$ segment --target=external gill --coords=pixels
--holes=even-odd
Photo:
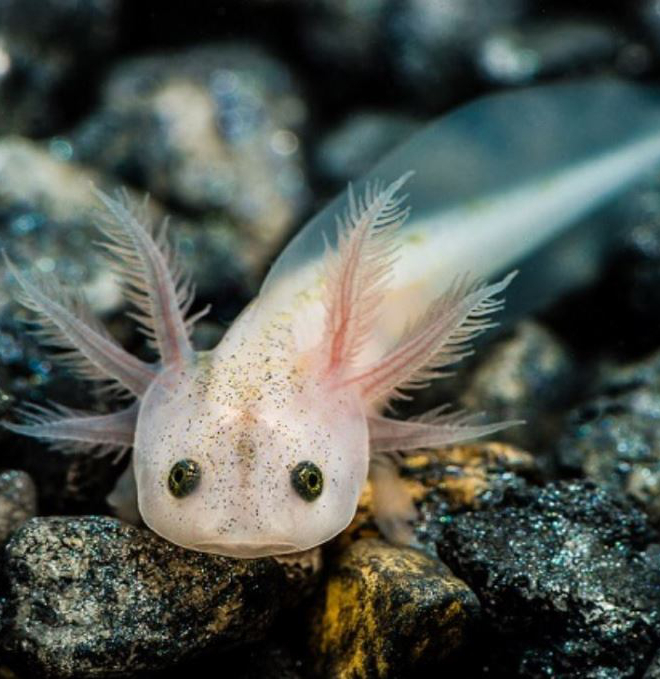
[[[405,391],[425,386],[430,380],[443,376],[441,369],[456,363],[471,353],[470,341],[493,325],[491,314],[501,309],[504,302],[496,296],[504,291],[515,276],[515,271],[492,285],[470,281],[465,275],[435,300],[417,320],[411,323],[395,345],[370,365],[356,365],[355,356],[375,330],[380,314],[387,313],[382,304],[396,254],[396,232],[408,213],[397,193],[412,173],[408,173],[388,186],[368,185],[364,198],[357,200],[350,194],[348,212],[339,224],[338,251],[326,253],[326,276],[325,299],[326,319],[322,350],[327,376],[337,388],[357,388],[368,412],[375,412],[395,399],[408,398]],[[398,475],[399,457],[423,448],[436,448],[490,434],[521,422],[513,421],[480,424],[481,415],[447,411],[447,406],[441,406],[416,419],[401,421],[375,414],[368,417],[371,461],[370,469],[374,498],[374,511],[379,528],[392,542],[410,544],[414,539],[409,522],[417,513]]]
[[[370,365],[355,366],[356,351],[370,338],[380,314],[388,312],[383,303],[397,248],[396,232],[409,212],[401,207],[402,198],[396,194],[413,173],[407,173],[387,187],[377,183],[367,187],[364,198],[356,199],[351,195],[345,219],[339,222],[338,251],[326,253],[326,278],[325,299],[326,319],[322,350],[327,373],[339,388],[357,387],[367,407],[376,407],[407,396],[404,391],[423,387],[431,380],[443,375],[440,369],[456,363],[471,353],[470,341],[495,324],[489,316],[503,307],[503,301],[495,297],[507,287],[516,274],[512,272],[499,282],[489,285],[471,281],[465,276],[434,301],[420,318],[411,323],[396,345]],[[374,453],[396,450],[403,451],[448,444],[488,434],[518,422],[507,422],[479,425],[475,421],[478,416],[461,413],[448,414],[443,409],[430,412],[423,420],[402,422],[380,416],[372,416],[369,421]]]
[[[188,361],[192,353],[188,335],[192,324],[201,314],[186,319],[185,315],[191,304],[193,292],[167,242],[164,227],[156,237],[147,217],[146,203],[134,208],[125,193],[120,193],[116,200],[95,189],[93,190],[106,209],[99,228],[107,240],[101,244],[112,255],[114,267],[126,283],[128,300],[138,309],[138,319],[159,351],[161,362],[154,364],[145,363],[125,351],[102,326],[78,292],[64,288],[53,276],[22,274],[3,252],[6,265],[19,287],[17,301],[36,314],[35,321],[40,327],[36,332],[44,343],[62,350],[53,357],[68,366],[81,378],[104,382],[113,389],[140,399],[160,370]],[[50,408],[29,404],[17,411],[24,421],[20,424],[4,422],[3,426],[11,431],[49,441],[64,451],[94,450],[105,453],[115,450],[125,451],[132,445],[137,411],[136,403],[122,411],[108,415],[71,410],[59,405]]]

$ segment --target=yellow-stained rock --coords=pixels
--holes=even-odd
[[[435,668],[440,666],[444,658],[463,644],[470,625],[479,615],[479,603],[474,593],[441,562],[417,550],[395,547],[378,539],[364,538],[352,543],[337,559],[317,600],[312,615],[310,651],[316,663],[318,675],[331,679],[404,677],[424,667]]]
[[[495,442],[480,442],[472,444],[458,445],[422,453],[405,459],[402,480],[415,503],[423,501],[430,491],[438,491],[452,509],[475,509],[478,505],[480,496],[491,487],[493,480],[506,473],[529,473],[535,469],[535,461],[530,454],[512,445]],[[334,545],[340,552],[359,538],[378,537],[379,533],[373,521],[371,485],[368,481],[360,499],[355,517],[349,526],[335,541]]]
[[[453,508],[475,508],[478,504],[480,496],[489,489],[493,478],[506,472],[529,473],[535,469],[535,461],[529,453],[509,444],[493,442],[481,442],[472,444],[451,447],[426,456],[426,464],[429,468],[434,462],[441,467],[440,473],[430,474],[424,480],[426,487],[440,490]]]

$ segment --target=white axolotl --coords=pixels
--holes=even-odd
[[[124,511],[136,494],[140,517],[160,536],[189,549],[247,558],[303,551],[329,540],[350,523],[368,476],[373,482],[375,520],[385,535],[396,543],[411,543],[414,508],[398,478],[398,461],[409,452],[442,446],[494,432],[513,423],[478,424],[473,415],[438,408],[415,420],[401,421],[382,415],[387,405],[434,378],[469,352],[469,341],[489,327],[513,273],[490,285],[463,275],[489,276],[505,270],[660,162],[660,104],[647,91],[610,81],[539,88],[489,97],[464,107],[421,132],[307,225],[275,263],[257,298],[241,313],[212,352],[195,352],[189,338],[194,317],[185,319],[193,297],[163,233],[149,225],[145,212],[96,192],[106,209],[100,227],[140,323],[159,353],[160,361],[150,365],[129,354],[96,322],[79,294],[69,293],[49,278],[25,276],[6,260],[20,287],[18,300],[38,314],[45,342],[68,350],[63,357],[81,377],[107,380],[135,396],[133,404],[109,416],[26,405],[23,424],[4,423],[9,430],[80,450],[133,449],[132,462],[110,499]],[[409,219],[403,190],[420,209],[417,219]]]

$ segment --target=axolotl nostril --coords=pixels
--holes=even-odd
[[[660,163],[660,103],[644,90],[609,80],[526,90],[482,99],[442,119],[409,141],[308,224],[277,260],[256,299],[241,313],[212,352],[195,352],[188,337],[196,317],[187,317],[193,290],[180,270],[164,230],[152,227],[141,208],[96,192],[106,209],[99,226],[140,324],[161,358],[151,365],[127,353],[94,318],[81,296],[42,276],[25,276],[5,259],[19,285],[18,300],[38,314],[43,341],[66,350],[61,356],[82,378],[102,380],[135,396],[133,404],[118,413],[104,415],[31,405],[22,407],[23,424],[4,423],[11,431],[51,441],[63,448],[101,453],[132,448],[132,462],[109,500],[125,515],[136,500],[143,521],[163,537],[186,548],[245,558],[301,551],[329,540],[350,523],[367,477],[372,479],[377,523],[389,540],[410,545],[415,511],[398,478],[398,463],[407,453],[486,435],[514,423],[480,423],[477,416],[440,408],[405,422],[384,415],[385,407],[437,377],[470,352],[470,341],[491,326],[513,273],[490,285],[464,274],[487,276],[503,271]],[[433,177],[453,145],[466,151],[450,169]],[[405,190],[420,216],[410,217]]]

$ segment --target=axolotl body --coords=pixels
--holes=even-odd
[[[23,424],[4,423],[12,431],[54,442],[65,449],[101,451],[133,449],[131,464],[119,485],[136,493],[140,516],[156,533],[185,548],[237,557],[255,557],[303,551],[329,540],[350,523],[368,476],[373,484],[375,518],[383,533],[394,542],[410,544],[415,510],[397,475],[400,457],[423,448],[436,448],[497,431],[513,422],[479,423],[477,416],[440,408],[406,422],[383,415],[385,408],[434,378],[469,353],[469,342],[489,327],[514,273],[490,285],[461,274],[467,269],[484,276],[506,268],[523,254],[558,235],[587,210],[600,204],[660,161],[660,133],[657,122],[635,135],[601,141],[559,174],[553,164],[538,166],[521,185],[486,187],[490,200],[474,208],[451,207],[447,213],[410,220],[404,192],[428,188],[428,178],[401,172],[402,161],[428,163],[434,138],[444,130],[442,120],[388,159],[307,226],[277,261],[257,298],[238,317],[212,352],[194,352],[189,337],[195,317],[186,317],[193,300],[191,284],[181,273],[164,231],[152,227],[140,206],[96,192],[106,209],[99,226],[140,324],[161,357],[157,364],[146,363],[126,352],[96,321],[79,294],[65,291],[53,279],[22,275],[7,258],[7,265],[20,285],[18,300],[37,313],[44,341],[66,350],[64,360],[82,377],[101,380],[136,397],[122,412],[104,415],[30,405],[23,407]],[[534,90],[487,100],[466,109],[473,118],[507,110],[533,114],[539,100]],[[560,102],[576,96],[594,97],[601,83],[586,89],[540,88],[541,95]],[[456,224],[456,215],[477,219],[472,242]],[[608,83],[627,99],[639,97],[636,89]],[[654,122],[659,107],[652,101],[647,108]],[[118,491],[114,503],[131,502]],[[569,105],[558,107],[567,121]],[[587,198],[578,201],[576,183]]]

